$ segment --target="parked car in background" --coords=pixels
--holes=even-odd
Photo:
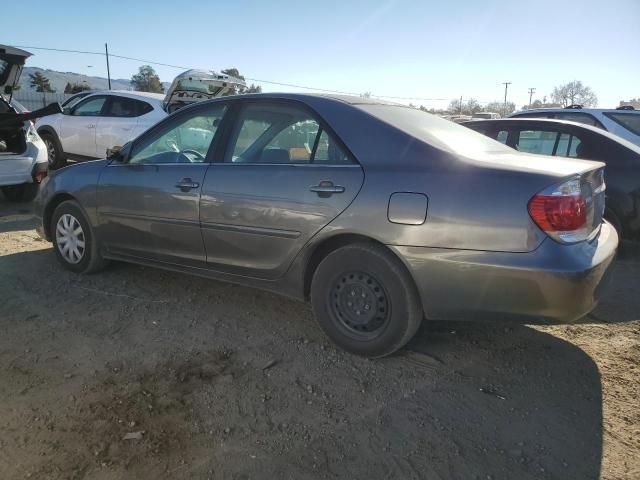
[[[6,199],[13,201],[30,201],[36,196],[40,182],[47,174],[47,154],[45,146],[23,106],[11,98],[13,89],[17,83],[22,68],[27,58],[32,55],[26,51],[8,46],[0,45],[0,93],[0,111],[0,187]],[[45,109],[40,111],[43,114],[52,109]]]
[[[582,123],[600,128],[615,134],[637,145],[640,145],[640,110],[635,110],[633,106],[625,106],[612,109],[606,109],[584,108],[579,105],[572,105],[565,108],[547,108],[526,110],[513,113],[510,118],[543,118],[565,120]]]
[[[115,146],[122,146],[174,111],[186,105],[225,94],[232,87],[244,86],[244,81],[214,72],[198,70],[190,70],[176,77],[166,95],[133,91],[104,91],[81,92],[67,100],[63,106],[63,113],[38,121],[37,128],[47,147],[50,167],[54,169],[66,165],[67,159],[78,161],[90,159],[104,158],[107,150]]]
[[[501,142],[521,152],[600,161],[606,163],[605,178],[607,187],[605,217],[616,229],[622,238],[631,239],[640,239],[640,147],[622,138],[595,127],[568,121],[524,118],[476,121],[467,122],[464,125]]]
[[[471,115],[472,119],[497,119],[501,117],[499,113],[491,112],[477,112]]]
[[[244,284],[311,301],[317,320],[329,337],[349,352],[375,357],[390,354],[404,345],[415,333],[424,318],[471,319],[502,317],[571,321],[588,313],[597,304],[602,281],[615,254],[618,238],[614,229],[602,220],[605,190],[602,162],[525,155],[464,127],[413,108],[357,97],[286,94],[258,94],[215,99],[184,108],[154,126],[108,159],[77,164],[51,173],[36,202],[41,234],[53,243],[55,255],[64,267],[79,274],[99,270],[108,259],[127,261]]]

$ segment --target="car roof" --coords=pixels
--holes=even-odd
[[[637,145],[619,136],[600,128],[582,123],[565,120],[556,119],[534,118],[517,118],[512,118],[494,119],[478,120],[474,120],[462,123],[463,126],[482,125],[486,125],[505,126],[510,124],[514,125],[523,124],[529,124],[554,127],[559,125],[569,127],[573,129],[585,130],[597,135],[605,137],[630,149],[640,156],[640,146]]]
[[[640,114],[640,110],[636,109],[610,108],[602,109],[604,108],[568,108],[558,107],[556,108],[541,108],[525,110],[512,113],[510,117],[514,117],[534,113],[578,113],[582,112],[587,113],[592,112],[599,113],[612,112],[633,113]]]

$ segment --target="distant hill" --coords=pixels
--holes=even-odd
[[[19,83],[22,89],[26,91],[31,90],[29,75],[39,72],[49,79],[52,89],[59,93],[63,93],[67,83],[82,83],[86,82],[92,89],[108,89],[108,82],[107,78],[95,76],[91,76],[70,72],[62,72],[36,67],[26,67],[25,65]],[[111,78],[111,88],[115,90],[133,90],[131,83],[128,79],[115,79]],[[163,86],[165,90],[169,87],[170,83],[163,81]]]

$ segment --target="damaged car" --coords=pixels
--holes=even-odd
[[[37,195],[39,184],[47,176],[47,151],[44,143],[36,131],[32,120],[62,111],[57,103],[33,112],[28,112],[17,102],[13,100],[12,95],[19,78],[23,66],[30,53],[16,48],[0,45],[0,183],[0,188],[8,201],[30,201]]]

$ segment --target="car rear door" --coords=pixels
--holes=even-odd
[[[124,162],[112,162],[102,171],[98,185],[98,203],[99,237],[108,251],[115,255],[189,266],[204,266],[205,260],[204,246],[199,223],[200,194],[206,170],[209,166],[209,152],[226,107],[223,103],[184,110],[167,119],[145,133],[134,142],[128,159]]]
[[[96,129],[100,120],[102,112],[107,102],[107,95],[91,95],[79,102],[69,110],[65,111],[60,123],[59,135],[63,150],[68,154],[81,157],[98,158],[96,144]]]
[[[201,199],[200,218],[208,266],[218,271],[267,279],[277,278],[284,274],[296,255],[311,238],[344,210],[353,200],[361,187],[364,176],[362,169],[329,127],[311,111],[294,102],[253,99],[236,104],[235,122],[226,135],[228,139],[225,151],[219,151],[205,178]]]
[[[140,116],[153,109],[149,104],[135,99],[117,95],[110,95],[104,108],[96,130],[96,154],[101,157],[106,154],[106,150],[115,146],[122,146],[133,138]]]

